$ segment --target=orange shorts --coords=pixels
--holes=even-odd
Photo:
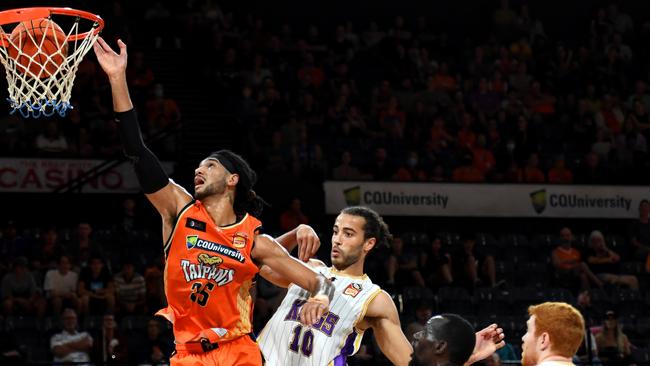
[[[190,353],[179,346],[175,355],[170,360],[171,366],[188,366],[192,365],[209,366],[262,366],[262,357],[258,345],[248,336],[243,336],[234,340],[220,344],[218,348],[205,353]]]

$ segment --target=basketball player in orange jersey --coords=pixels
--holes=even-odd
[[[118,40],[120,54],[115,53],[102,38],[93,47],[99,63],[108,76],[112,92],[114,109],[126,156],[131,160],[144,193],[163,218],[164,251],[166,259],[164,275],[168,307],[157,313],[172,322],[177,351],[170,361],[172,365],[258,366],[262,364],[260,351],[249,335],[252,331],[251,318],[252,300],[249,291],[260,266],[265,265],[278,274],[305,289],[311,294],[301,314],[301,320],[306,324],[313,324],[326,312],[333,295],[332,283],[289,255],[279,243],[266,235],[259,235],[260,221],[254,217],[260,213],[263,201],[255,196],[252,187],[256,180],[256,174],[241,157],[228,150],[215,151],[202,161],[195,171],[195,197],[167,177],[158,160],[144,144],[128,90],[125,73],[127,64],[126,44]]]

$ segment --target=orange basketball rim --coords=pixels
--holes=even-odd
[[[34,7],[0,11],[0,62],[4,66],[8,83],[9,101],[12,115],[17,111],[24,117],[49,117],[56,113],[63,117],[71,107],[70,99],[75,76],[79,65],[84,56],[92,47],[104,25],[104,21],[100,16],[84,11],[69,8],[47,7]]]

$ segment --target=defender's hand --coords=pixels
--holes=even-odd
[[[312,257],[316,254],[320,246],[320,240],[318,236],[312,227],[308,225],[301,224],[298,228],[296,234],[298,245],[298,257],[301,261],[306,262]]]
[[[329,301],[326,297],[322,296],[317,296],[309,299],[301,308],[300,315],[300,319],[301,323],[308,326],[312,325],[317,322],[322,316],[322,315],[328,311]]]

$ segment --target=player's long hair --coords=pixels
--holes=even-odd
[[[367,207],[361,206],[353,206],[342,209],[340,213],[355,216],[359,216],[365,218],[364,233],[364,240],[371,238],[376,238],[376,247],[383,247],[387,248],[391,245],[393,238],[388,226],[380,215],[375,211]]]
[[[229,150],[221,150],[212,153],[209,157],[217,159],[230,173],[239,175],[239,181],[236,186],[235,197],[233,205],[234,211],[239,214],[248,213],[253,216],[258,217],[260,216],[265,205],[268,205],[262,198],[258,196],[252,188],[257,180],[257,174],[250,166],[243,157]]]

